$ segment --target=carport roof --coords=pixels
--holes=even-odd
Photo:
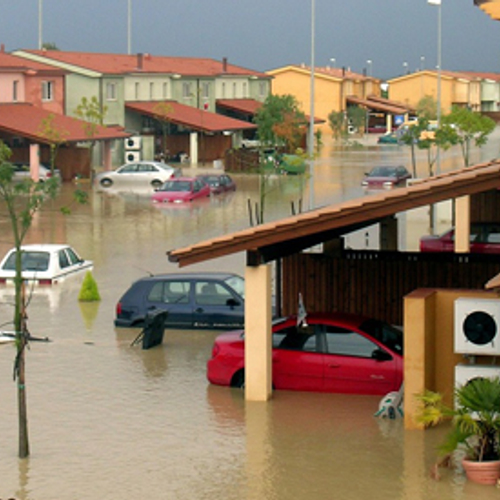
[[[249,263],[254,264],[263,263],[292,254],[363,227],[376,223],[386,217],[394,215],[400,212],[462,196],[474,194],[498,188],[500,184],[500,162],[494,161],[454,171],[418,181],[410,186],[323,207],[291,217],[249,228],[241,231],[204,241],[191,246],[167,252],[170,261],[178,263],[180,267],[243,251],[247,251]]]
[[[65,142],[72,142],[89,141],[90,139],[86,131],[87,122],[64,115],[53,113],[27,103],[0,103],[0,132],[5,132],[16,136],[20,136],[36,142],[50,144],[52,141],[42,132],[42,122],[51,115],[54,117],[53,126],[61,135]],[[91,140],[119,139],[129,137],[131,134],[124,132],[121,128],[96,125],[95,133]]]
[[[365,99],[359,98],[355,96],[347,96],[346,99],[348,103],[356,104],[372,109],[385,112],[392,114],[404,114],[408,113],[412,111],[412,109],[401,104],[397,102],[375,96],[369,96]]]
[[[156,101],[138,102],[126,102],[127,109],[160,119],[166,116],[167,120],[175,124],[180,125],[196,130],[207,132],[216,132],[231,131],[249,129],[255,129],[256,125],[251,123],[229,117],[193,107],[181,104],[175,101],[164,101],[160,102]],[[162,109],[158,106],[165,104],[170,108],[166,113],[162,113]]]

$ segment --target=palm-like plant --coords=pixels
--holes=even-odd
[[[417,421],[427,426],[433,426],[445,420],[451,419],[452,427],[439,449],[442,454],[449,455],[460,449],[464,449],[467,459],[474,461],[491,461],[500,459],[500,378],[476,378],[455,390],[455,408],[451,408],[444,405],[441,394],[430,391],[426,391],[417,397],[420,403],[420,409],[417,415]]]

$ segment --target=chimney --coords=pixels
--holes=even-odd
[[[227,57],[224,57],[222,60],[222,68],[223,72],[227,72]]]
[[[3,42],[0,46],[0,52],[3,53],[5,52],[5,45]]]
[[[142,70],[143,68],[143,55],[142,53],[138,53],[137,56],[137,69]]]
[[[346,69],[344,65],[342,68],[342,76],[345,76],[346,72]]]

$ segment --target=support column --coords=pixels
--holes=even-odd
[[[190,133],[190,162],[192,166],[196,165],[198,162],[198,134],[197,132],[194,132]]]
[[[105,140],[103,148],[104,148],[103,155],[103,167],[105,171],[110,171],[112,168],[112,160],[111,141],[109,140]],[[92,171],[91,174],[92,176]]]
[[[266,401],[271,398],[272,390],[272,339],[271,324],[272,320],[271,303],[272,292],[271,287],[271,265],[261,265],[259,266],[247,266],[245,273],[245,399],[249,401]]]
[[[455,247],[454,249],[456,253],[466,253],[470,252],[470,196],[464,196],[455,199],[455,218],[454,216],[455,224]]]
[[[30,176],[32,180],[37,181],[39,180],[40,152],[40,148],[39,144],[35,143],[31,143],[29,147],[30,157]]]

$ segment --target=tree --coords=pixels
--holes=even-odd
[[[66,140],[65,138],[69,135],[68,131],[59,127],[54,123],[55,115],[51,113],[41,121],[39,129],[41,135],[49,141],[50,153],[50,165],[52,176],[54,176],[56,156],[59,148]]]
[[[275,146],[284,148],[287,152],[294,152],[294,148],[298,147],[300,141],[304,135],[306,128],[306,119],[304,114],[300,109],[297,101],[295,97],[291,95],[269,95],[254,116],[254,121],[258,128],[258,136],[262,145],[267,146]]]
[[[366,128],[367,110],[361,107],[357,106],[349,106],[347,109],[347,117],[348,123],[354,127],[355,129],[360,130]]]
[[[42,49],[48,50],[52,50],[56,51],[60,50],[54,42],[44,42],[42,45]]]
[[[26,323],[26,302],[24,294],[24,287],[21,270],[21,246],[33,219],[34,215],[48,198],[54,198],[57,191],[57,182],[54,177],[43,183],[35,182],[30,179],[25,179],[20,182],[13,182],[14,171],[9,161],[12,151],[0,140],[0,202],[5,206],[11,225],[16,253],[15,266],[16,274],[14,280],[15,297],[13,322],[14,326],[16,345],[16,354],[14,368],[14,378],[17,382],[18,398],[19,444],[19,458],[29,457],[29,443],[27,419],[26,387],[25,372],[25,349],[29,339],[29,335]]]
[[[339,139],[345,136],[346,132],[346,126],[345,115],[343,111],[331,111],[328,116],[328,122],[334,138]]]
[[[104,119],[107,112],[107,106],[101,104],[95,96],[93,96],[89,99],[83,96],[80,103],[74,111],[74,115],[86,122],[85,128],[85,132],[90,142],[90,157],[91,163],[93,158],[93,150],[95,143],[94,139],[99,125],[103,125]]]
[[[416,107],[416,113],[419,118],[424,118],[428,120],[437,120],[437,102],[432,96],[426,95],[419,100]]]
[[[487,143],[488,137],[493,131],[496,125],[492,119],[479,113],[474,112],[467,108],[455,106],[449,114],[443,117],[442,126],[436,135],[440,141],[445,141],[451,144],[456,144],[460,145],[465,167],[469,166],[470,154],[470,147],[472,142],[479,147]]]

